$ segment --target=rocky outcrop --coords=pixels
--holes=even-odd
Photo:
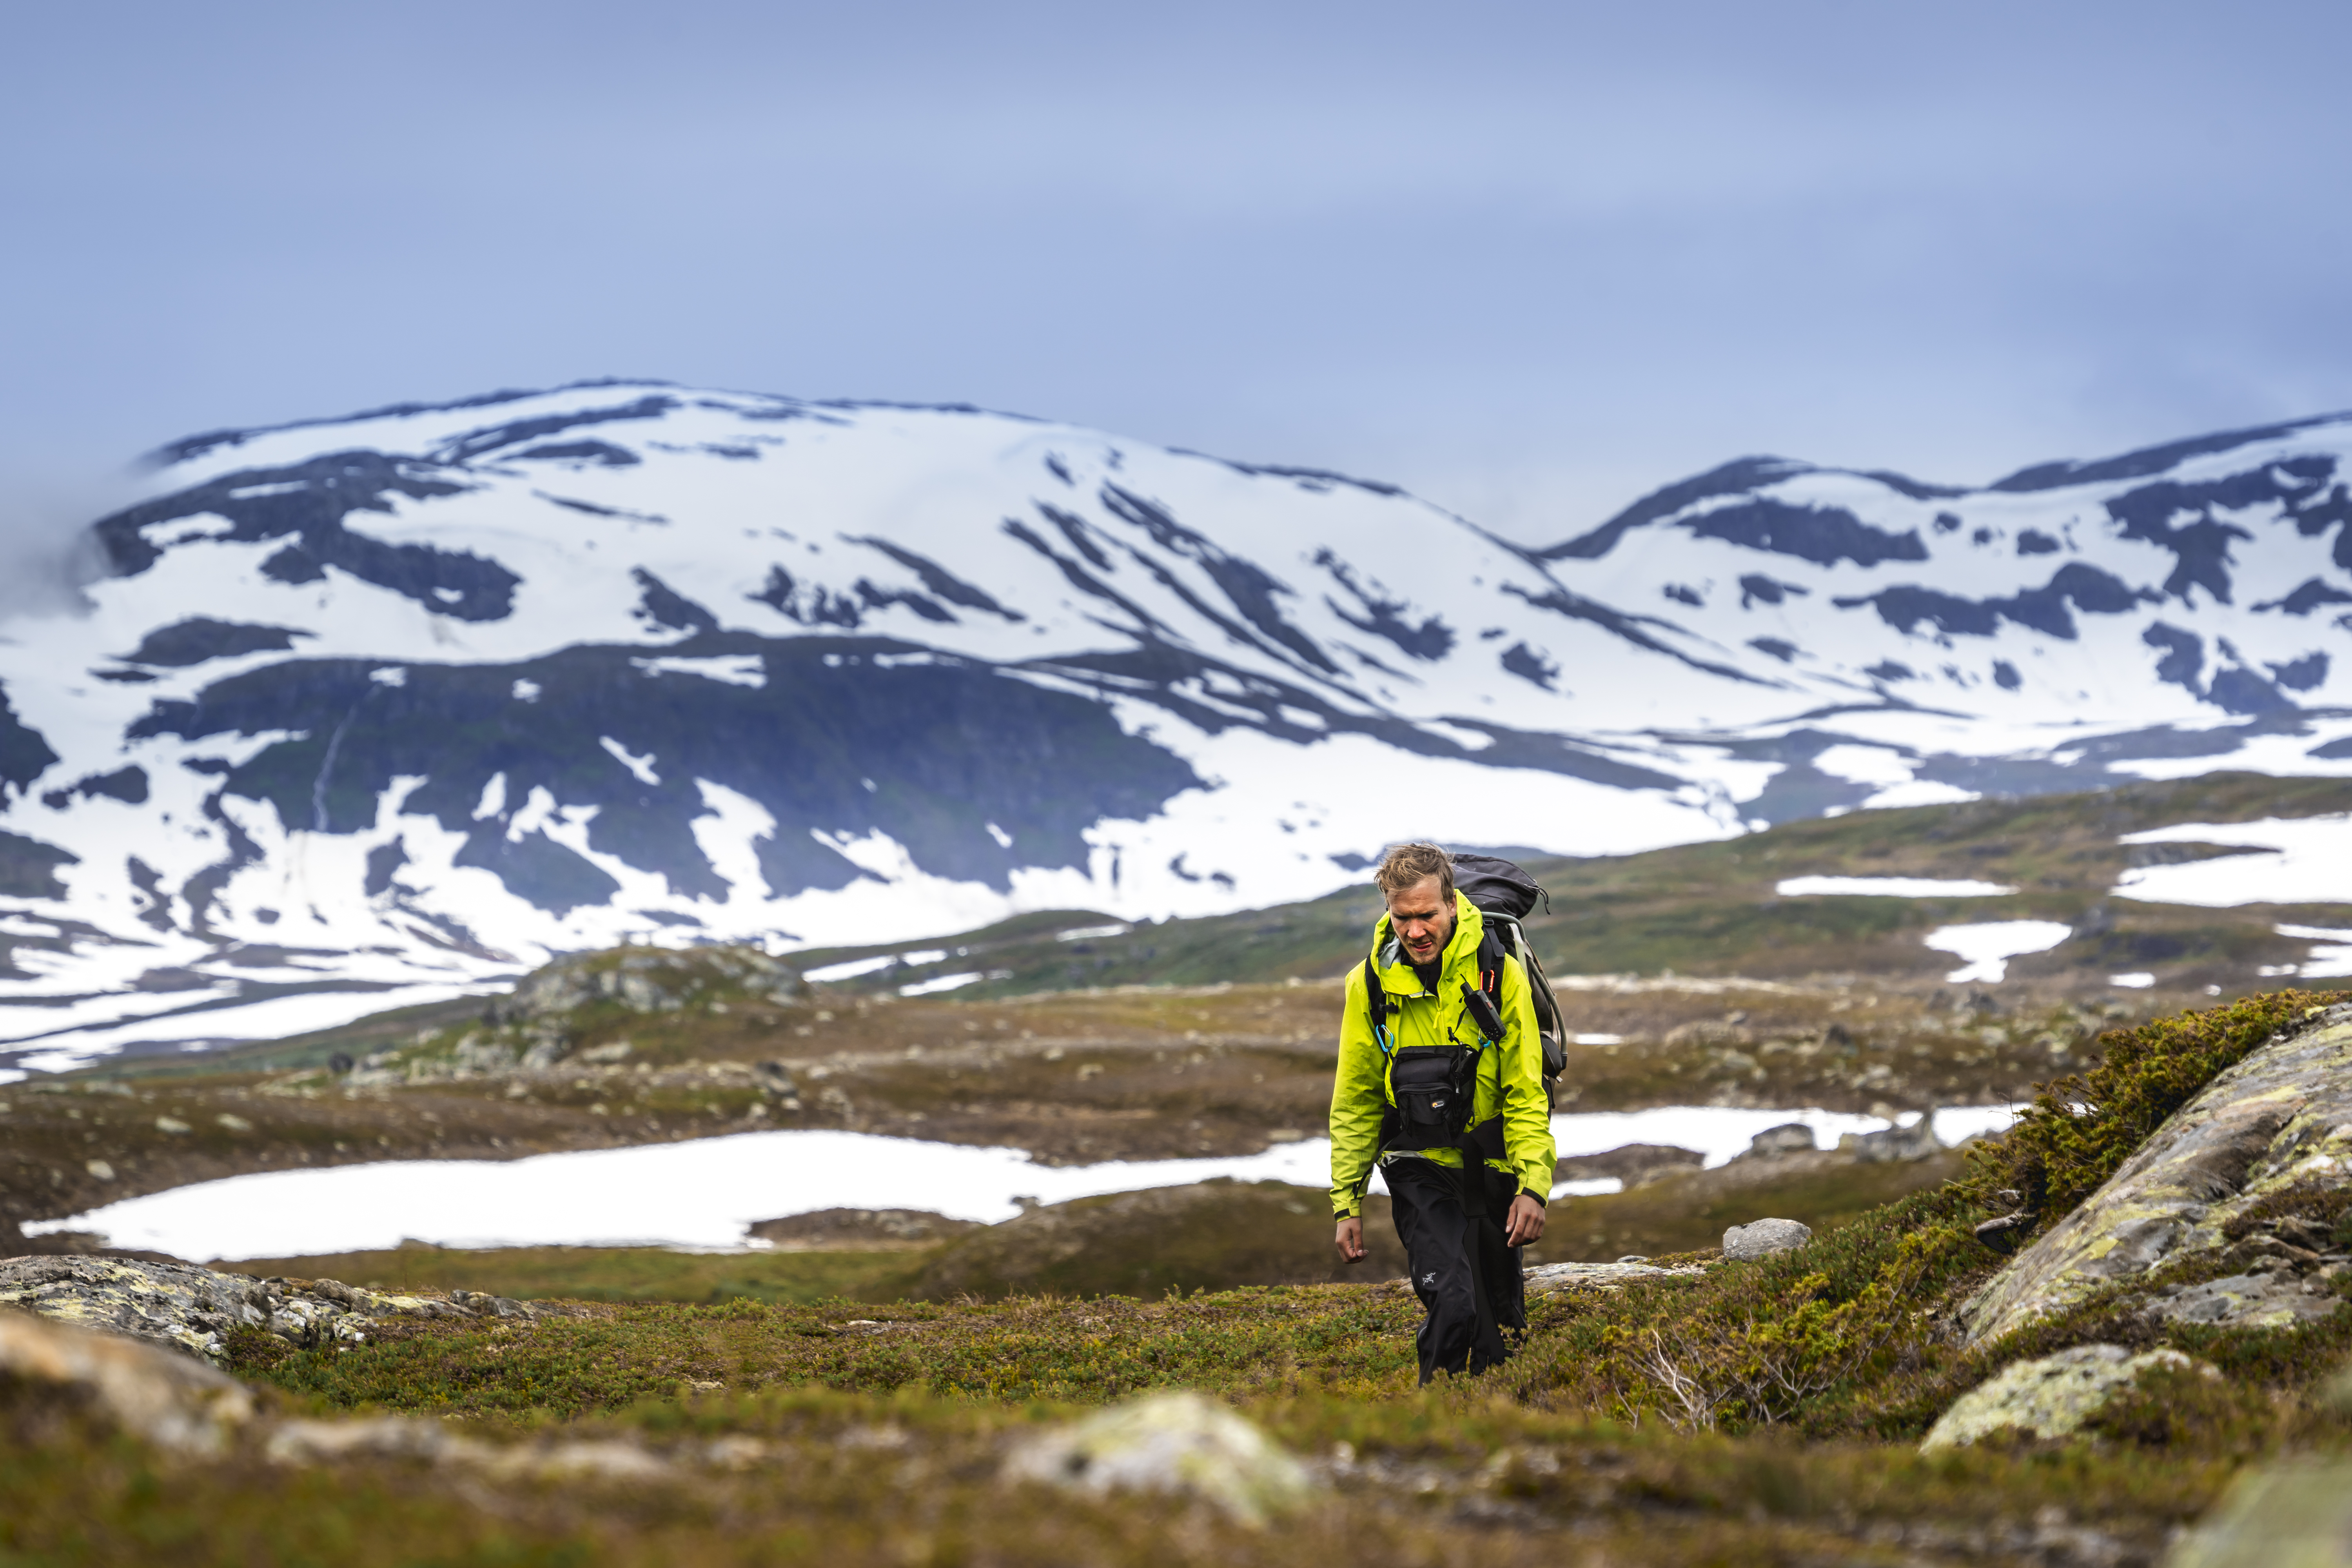
[[[647,1014],[674,1012],[733,994],[787,1005],[803,999],[806,991],[797,972],[755,947],[737,946],[688,950],[627,949],[562,958],[524,977],[509,996],[491,1007],[490,1022],[528,1024],[559,1021],[596,1002],[610,1002],[627,1011]]]
[[[1910,1126],[1891,1126],[1873,1132],[1842,1134],[1837,1148],[1863,1163],[1891,1163],[1927,1159],[1942,1151],[1943,1146],[1933,1130],[1933,1112],[1929,1110]]]
[[[2303,1027],[2266,1044],[2221,1074],[2154,1132],[2099,1190],[2018,1256],[1962,1308],[1969,1341],[1985,1343],[2040,1317],[2063,1310],[2104,1286],[2141,1278],[2158,1267],[2229,1247],[2255,1205],[2305,1185],[2324,1189],[2352,1184],[2352,1004],[2307,1017]],[[2274,1237],[2238,1245],[2271,1264],[2321,1269],[2331,1262],[2322,1251]]]
[[[1813,1152],[1818,1147],[1815,1133],[1810,1126],[1800,1121],[1772,1127],[1753,1136],[1748,1150],[1734,1157],[1735,1162],[1756,1159],[1766,1159],[1794,1153]]]
[[[1671,1145],[1635,1143],[1595,1154],[1565,1157],[1556,1163],[1555,1182],[1619,1179],[1629,1189],[1669,1175],[1698,1171],[1705,1164],[1702,1152]]]
[[[83,1256],[37,1256],[0,1260],[0,1304],[77,1327],[135,1340],[215,1363],[226,1361],[228,1337],[240,1327],[268,1333],[301,1349],[362,1341],[382,1319],[530,1317],[538,1310],[521,1302],[465,1291],[454,1291],[446,1298],[382,1294],[329,1279],[259,1279],[189,1265]]]
[[[732,1008],[798,1005],[808,994],[798,972],[752,946],[712,946],[678,951],[627,948],[563,957],[523,978],[509,995],[489,1003],[477,1026],[425,1031],[408,1047],[373,1053],[352,1068],[344,1081],[352,1088],[378,1088],[539,1072],[572,1061],[613,1064],[632,1054],[628,1041],[612,1041],[582,1052],[578,1042],[586,1033],[640,1016],[693,1013],[724,1016]],[[782,1098],[795,1092],[786,1073],[781,1086],[762,1084]]]
[[[2001,1430],[2013,1430],[2049,1440],[2071,1436],[2143,1374],[2154,1370],[2200,1368],[2218,1377],[2216,1370],[2178,1351],[2164,1349],[2136,1354],[2117,1344],[2092,1343],[2011,1365],[1957,1401],[1933,1426],[1921,1445],[1923,1452],[1971,1444]]]
[[[1307,1468],[1245,1418],[1194,1393],[1153,1394],[1105,1411],[1021,1445],[1007,1458],[1002,1474],[1008,1482],[1038,1482],[1097,1495],[1124,1490],[1160,1492],[1200,1499],[1243,1523],[1255,1526],[1311,1499],[1317,1488]]]

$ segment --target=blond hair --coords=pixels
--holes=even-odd
[[[1454,868],[1450,855],[1436,844],[1416,841],[1394,845],[1386,850],[1375,873],[1375,884],[1390,899],[1433,876],[1439,879],[1443,902],[1450,909],[1454,892]]]

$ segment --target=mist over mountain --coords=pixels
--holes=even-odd
[[[911,939],[1031,909],[1087,909],[1131,921],[1252,907],[1328,892],[1405,834],[1591,855],[1717,837],[1822,811],[2069,789],[2224,767],[2337,773],[2352,756],[2352,689],[2336,657],[2352,618],[2351,416],[2332,416],[2022,470],[1982,489],[1750,457],[1662,489],[1600,525],[1552,540],[1505,540],[1388,484],[1317,471],[1249,466],[1005,415],[604,383],[195,437],[165,448],[142,498],[91,524],[90,613],[11,620],[0,665],[0,1064],[55,1067],[97,1055],[284,1033],[488,984],[562,952],[628,941],[760,941],[773,949]]]

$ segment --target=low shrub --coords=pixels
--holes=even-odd
[[[2311,993],[2289,990],[2251,996],[2224,1006],[2158,1019],[2101,1037],[2099,1066],[2046,1085],[2004,1137],[1974,1150],[1968,1186],[1987,1203],[2004,1191],[2019,1194],[2018,1203],[2045,1227],[2085,1200],[2165,1121],[2220,1074],[2314,1011],[2352,998],[2352,992]]]

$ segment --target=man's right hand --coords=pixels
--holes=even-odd
[[[1361,1261],[1367,1255],[1362,1239],[1362,1222],[1360,1216],[1348,1216],[1338,1219],[1335,1238],[1335,1246],[1344,1263],[1351,1265]]]

